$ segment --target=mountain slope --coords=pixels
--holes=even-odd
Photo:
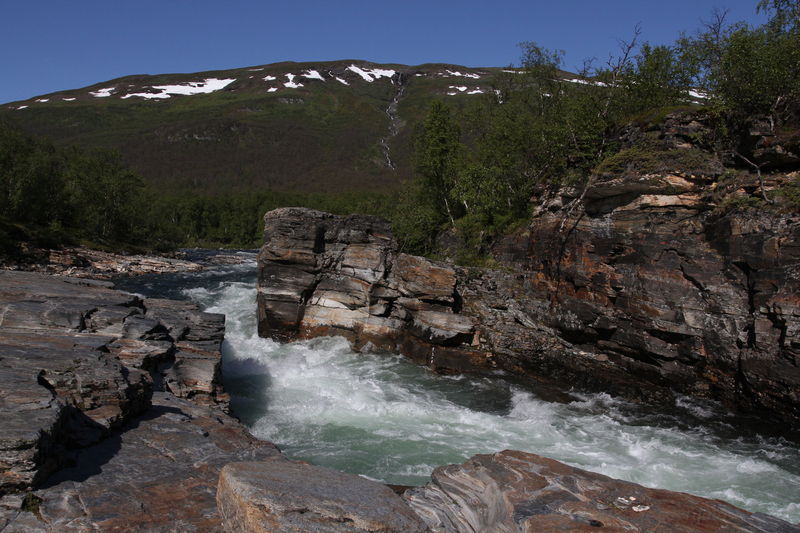
[[[117,149],[146,180],[168,190],[192,189],[207,191],[259,188],[311,191],[390,190],[410,175],[410,156],[414,127],[423,117],[432,98],[444,98],[457,105],[492,92],[496,77],[503,74],[500,68],[470,69],[453,65],[431,64],[417,66],[379,65],[362,61],[345,60],[332,62],[284,63],[190,74],[142,75],[129,76],[74,90],[63,91],[5,105],[0,113],[10,117],[29,133],[48,137],[57,143]]]

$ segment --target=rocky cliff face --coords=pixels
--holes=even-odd
[[[499,368],[537,380],[604,390],[634,398],[669,399],[674,391],[723,401],[729,405],[792,423],[800,422],[800,291],[800,217],[771,207],[762,211],[719,208],[716,195],[727,186],[729,196],[756,190],[755,183],[719,180],[721,165],[705,157],[697,176],[680,167],[695,162],[696,150],[685,140],[697,134],[692,123],[672,125],[655,160],[622,161],[627,171],[597,175],[580,202],[573,202],[579,194],[552,197],[540,207],[530,226],[499,244],[494,253],[508,267],[501,271],[458,268],[399,253],[386,222],[373,217],[342,217],[301,209],[280,209],[265,215],[265,242],[259,257],[259,334],[287,339],[333,334],[347,336],[357,349],[395,350],[440,371],[477,371]]]
[[[258,302],[259,334],[283,340],[329,335],[340,335],[349,339],[357,349],[399,351],[420,362],[444,370],[473,370],[493,365],[491,354],[473,346],[478,340],[474,318],[461,312],[462,301],[457,290],[457,275],[453,268],[418,257],[399,253],[387,221],[376,217],[356,216],[342,217],[302,208],[282,208],[266,214],[265,244],[259,254]]]

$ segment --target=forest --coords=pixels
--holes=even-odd
[[[544,48],[534,42],[521,43],[521,73],[504,73],[495,80],[493,90],[462,107],[451,108],[441,100],[433,101],[414,138],[414,176],[397,191],[318,193],[241,188],[212,196],[197,189],[166,193],[146,184],[113,153],[59,145],[25,135],[11,122],[0,122],[0,254],[15,255],[23,241],[42,246],[75,244],[120,251],[164,251],[182,247],[256,247],[261,241],[261,216],[270,209],[291,205],[311,207],[341,214],[355,212],[389,217],[405,251],[437,256],[440,235],[449,234],[459,241],[457,262],[480,263],[494,240],[528,219],[533,201],[553,188],[572,187],[584,191],[598,171],[647,154],[626,152],[619,143],[620,129],[630,122],[657,119],[679,109],[701,109],[713,117],[714,135],[702,143],[728,164],[759,173],[775,170],[752,161],[741,141],[753,117],[764,118],[774,131],[794,136],[800,129],[800,4],[794,0],[760,0],[756,9],[768,15],[767,23],[756,27],[726,20],[725,12],[715,10],[697,31],[681,35],[670,45],[649,44],[638,29],[605,62],[587,61],[576,79],[564,81],[561,51]],[[800,198],[795,189],[786,193],[792,198]]]

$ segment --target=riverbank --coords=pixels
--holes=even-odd
[[[30,475],[28,484],[5,488],[0,508],[5,530],[50,531],[129,529],[236,530],[236,512],[219,514],[234,502],[248,509],[252,502],[272,502],[273,508],[288,500],[241,490],[243,480],[230,480],[236,470],[226,464],[257,460],[260,481],[253,490],[274,483],[283,470],[269,467],[277,459],[293,472],[295,467],[268,442],[253,439],[240,423],[225,414],[225,397],[218,389],[216,398],[209,393],[219,381],[212,375],[210,382],[194,379],[204,354],[218,353],[220,339],[217,315],[202,313],[195,304],[138,297],[112,290],[106,283],[7,271],[3,276],[2,320],[1,327],[4,383],[18,383],[23,388],[9,397],[32,399],[41,392],[42,402],[23,401],[17,417],[2,416],[0,420],[51,424],[41,430],[20,429],[22,435],[39,435],[38,444],[22,446],[5,441],[6,449],[28,449],[32,456],[17,463]],[[302,467],[304,475],[281,477],[307,513],[274,512],[258,523],[277,524],[276,532],[300,519],[310,520],[324,531],[361,531],[358,507],[349,508],[339,499],[322,498],[316,484],[332,475],[310,466]],[[549,506],[547,512],[526,512],[525,519],[531,523],[551,514],[578,527],[593,527],[591,520],[610,521],[609,512],[640,531],[655,519],[680,523],[666,514],[677,506],[659,508],[651,499],[641,505],[650,509],[636,511],[628,504],[598,510],[597,518],[563,504]],[[792,526],[768,517],[714,504],[727,523],[733,519],[747,531],[773,531]],[[239,487],[233,492],[218,492],[217,483],[221,471],[229,473],[225,487]],[[31,416],[25,405],[42,405],[50,417]],[[626,500],[642,491],[635,486],[621,481]],[[343,487],[368,481],[342,474]],[[578,476],[580,472],[562,465],[559,475]],[[587,494],[583,500],[597,507],[596,496]],[[527,460],[527,468],[537,469],[538,459]],[[393,511],[386,516],[386,523],[399,519]],[[158,355],[153,349],[168,346],[167,354]],[[696,506],[704,506],[701,498],[689,497]],[[74,361],[69,368],[60,368],[60,361]],[[364,511],[374,520],[376,507]],[[113,378],[113,372],[122,372],[124,379]],[[527,509],[540,508],[530,499]],[[407,506],[401,499],[391,505]],[[225,504],[217,507],[224,493]],[[118,384],[103,388],[100,383]]]

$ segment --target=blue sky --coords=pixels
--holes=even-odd
[[[671,43],[681,30],[692,31],[717,7],[730,9],[730,20],[761,21],[755,14],[756,0],[599,0],[497,1],[340,0],[291,2],[287,0],[103,0],[0,0],[0,102],[5,103],[59,90],[77,88],[125,75],[199,71],[239,67],[287,60],[302,61],[353,59],[410,64],[443,62],[472,66],[505,66],[519,62],[518,42],[535,41],[545,47],[565,50],[565,68],[575,71],[588,56],[603,60],[617,48],[618,40],[630,38],[637,23],[641,25],[643,38],[654,43]]]

